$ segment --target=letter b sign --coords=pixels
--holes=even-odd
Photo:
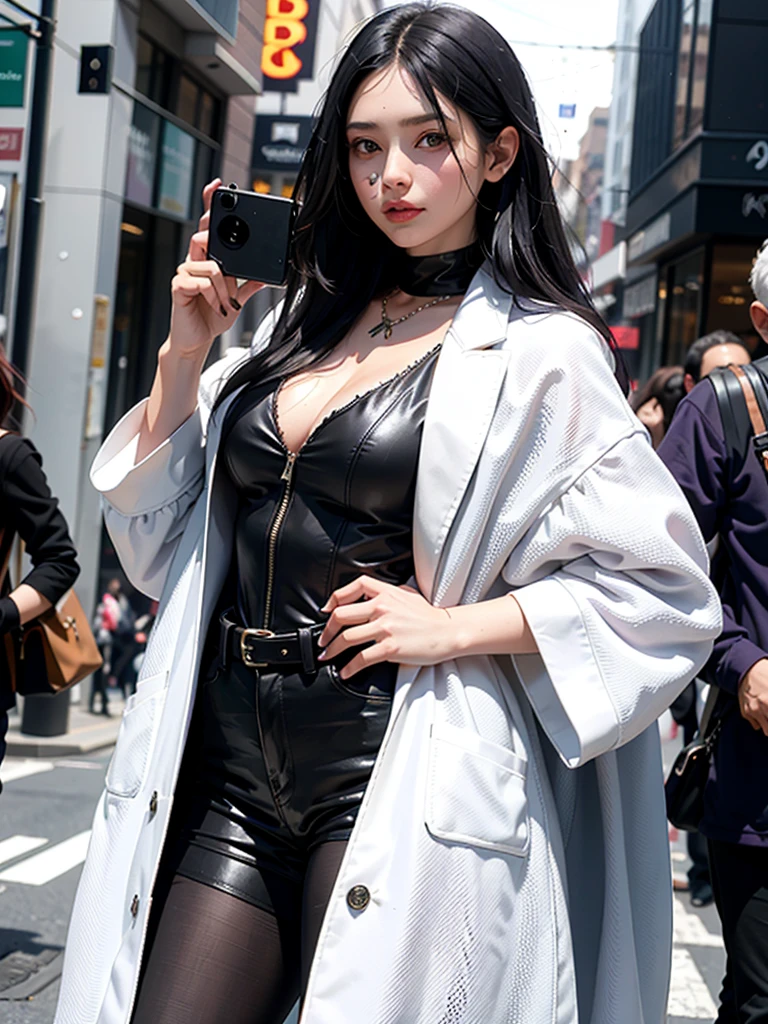
[[[267,0],[266,16],[264,31],[264,46],[262,56],[262,71],[269,79],[289,80],[297,76],[303,67],[303,63],[293,49],[307,40],[307,29],[303,21],[309,12],[308,0]]]

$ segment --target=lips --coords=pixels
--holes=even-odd
[[[384,205],[383,211],[388,220],[395,222],[404,222],[411,221],[420,214],[423,210],[409,203],[401,201],[391,201]]]

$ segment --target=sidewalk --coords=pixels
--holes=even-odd
[[[28,736],[20,732],[21,716],[12,712],[10,719],[10,726],[7,736],[7,755],[28,758],[41,757],[48,758],[88,753],[115,744],[125,704],[118,690],[109,689],[109,701],[110,717],[90,713],[84,703],[72,704],[69,710],[69,728],[66,734],[51,737]]]

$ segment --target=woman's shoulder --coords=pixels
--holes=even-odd
[[[579,362],[584,355],[598,356],[613,370],[613,356],[607,343],[594,327],[578,314],[553,305],[524,300],[512,304],[507,333],[502,344],[506,347],[537,349],[550,354],[552,358],[567,362]]]
[[[30,439],[9,430],[1,430],[0,435],[0,477],[5,476],[7,472],[28,456],[33,455],[39,463],[42,459],[37,449]]]

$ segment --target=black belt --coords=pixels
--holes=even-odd
[[[324,628],[323,623],[289,632],[274,633],[270,630],[242,627],[228,617],[231,612],[226,612],[220,616],[220,657],[222,668],[226,669],[232,660],[238,660],[248,667],[254,669],[272,666],[298,664],[308,673],[317,671],[316,657],[320,650],[318,640]]]

